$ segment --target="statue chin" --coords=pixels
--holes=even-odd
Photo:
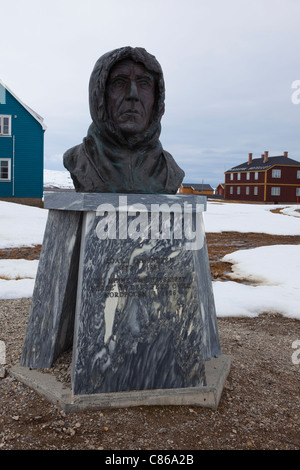
[[[142,124],[135,122],[130,121],[128,122],[117,123],[117,126],[122,134],[126,137],[129,136],[131,137],[137,135],[146,130],[146,127]]]

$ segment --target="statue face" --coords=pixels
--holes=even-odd
[[[155,97],[155,87],[154,78],[145,68],[142,64],[127,59],[119,62],[112,67],[108,80],[107,95],[107,108],[109,116],[119,127],[124,135],[133,135],[144,131],[148,126],[151,118]]]

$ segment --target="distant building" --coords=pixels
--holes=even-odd
[[[202,184],[186,183],[182,183],[178,191],[181,194],[194,194],[209,195],[213,195],[214,193],[214,189],[208,184]]]
[[[216,189],[215,194],[221,197],[224,197],[225,191],[225,184],[219,184]]]
[[[288,152],[284,152],[284,154],[279,156],[269,156],[267,151],[259,158],[253,158],[252,153],[249,153],[248,161],[236,166],[225,172],[225,199],[270,203],[297,203],[300,199],[300,162],[288,157]]]
[[[44,134],[46,127],[43,122],[43,118],[26,105],[0,80],[0,199],[15,202],[27,202],[30,204],[41,205],[43,194],[44,139]]]

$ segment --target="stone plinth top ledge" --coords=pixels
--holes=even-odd
[[[156,207],[166,203],[173,212],[179,211],[192,212],[201,212],[206,211],[206,197],[193,194],[178,194],[174,195],[162,194],[134,194],[112,193],[91,193],[69,192],[46,192],[44,196],[44,208],[49,209],[79,211],[96,211],[101,204],[111,204],[116,209],[121,210],[126,210],[130,207],[134,210],[142,212],[143,210],[150,211],[162,211],[162,207]]]

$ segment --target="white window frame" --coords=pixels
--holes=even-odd
[[[254,177],[255,180],[258,180],[259,178],[259,172],[255,172]]]
[[[230,194],[233,195],[233,186],[230,186]]]
[[[237,173],[237,180],[241,180],[241,173]]]
[[[300,170],[297,170],[297,179],[300,179]]]
[[[247,172],[246,175],[246,179],[249,180],[250,180],[250,172]]]
[[[274,196],[280,196],[280,187],[271,187],[271,195]]]
[[[240,195],[241,191],[241,190],[240,186],[237,186],[237,195]]]
[[[230,180],[232,181],[234,179],[234,175],[232,172],[230,175]]]
[[[257,196],[258,194],[258,186],[254,186],[254,195]]]
[[[9,115],[0,115],[0,135],[1,137],[6,136],[11,136],[11,116]],[[8,132],[5,132],[4,134],[4,119],[7,118],[8,120]]]
[[[11,159],[9,158],[0,158],[0,165],[1,167],[1,162],[7,162],[8,172],[8,177],[6,178],[1,178],[1,170],[0,173],[0,182],[10,182],[11,180]]]
[[[297,188],[296,189],[296,196],[300,196],[300,187],[299,187]]]
[[[272,178],[281,178],[281,169],[273,169],[272,172]]]
[[[246,195],[250,195],[250,187],[248,186],[246,186]]]

